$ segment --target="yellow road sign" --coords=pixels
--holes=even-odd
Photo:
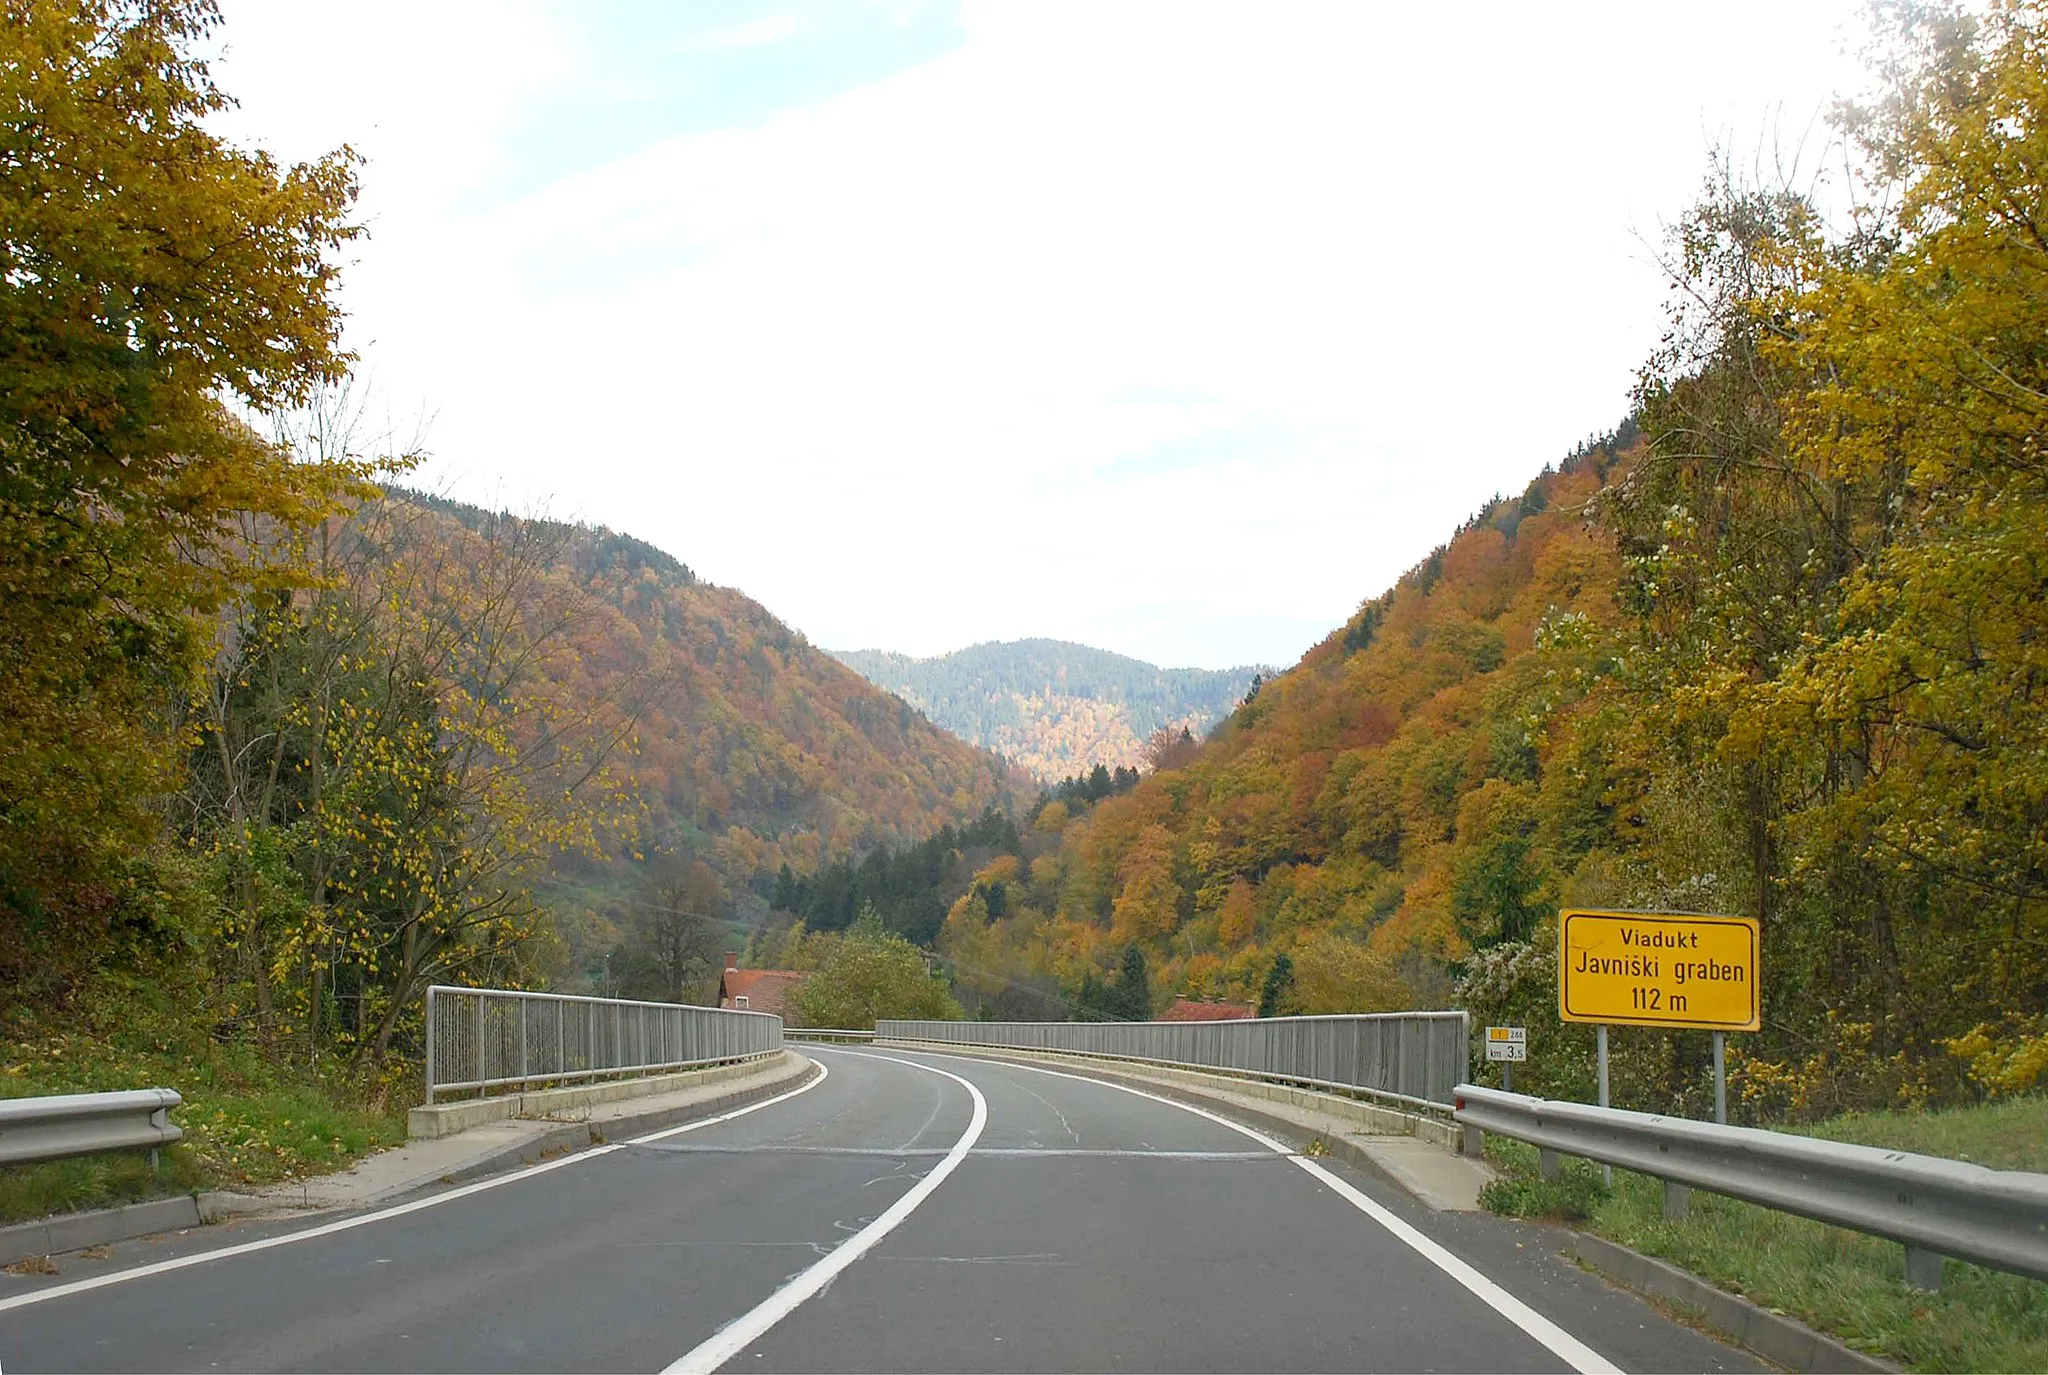
[[[1727,1031],[1754,1031],[1760,1028],[1759,927],[1753,918],[1655,913],[1566,910],[1561,915],[1559,1007],[1562,1020]]]

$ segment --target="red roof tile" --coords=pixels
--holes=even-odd
[[[745,1010],[774,1013],[788,1018],[789,1012],[787,1002],[790,991],[807,976],[802,971],[738,969],[728,967],[722,974],[719,987],[719,1007],[732,1008],[739,1006],[735,999],[746,998]]]

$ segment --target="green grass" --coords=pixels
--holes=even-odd
[[[1858,1349],[1886,1355],[1919,1370],[2048,1371],[2048,1284],[1955,1261],[1948,1261],[1938,1295],[1906,1288],[1900,1245],[1696,1191],[1687,1218],[1674,1224],[1663,1219],[1661,1181],[1616,1170],[1612,1189],[1602,1188],[1598,1166],[1568,1159],[1558,1182],[1538,1179],[1535,1148],[1490,1136],[1487,1151],[1505,1173],[1482,1194],[1482,1204],[1504,1214],[1569,1222],[1648,1254],[1657,1255],[1763,1306],[1792,1315]],[[2048,1162],[2048,1098],[2034,1097],[1980,1107],[1939,1112],[1857,1114],[1799,1130],[1822,1137],[1974,1161],[1998,1168],[2042,1169]]]
[[[1940,1111],[1862,1113],[1850,1114],[1817,1125],[1785,1129],[1819,1137],[1972,1162],[1992,1168],[2048,1172],[2048,1095],[2037,1094],[1973,1107]]]
[[[203,1188],[203,1177],[191,1152],[178,1145],[161,1154],[161,1169],[153,1173],[147,1153],[111,1153],[0,1169],[0,1224],[23,1221],[71,1211],[117,1205]]]
[[[1488,1183],[1480,1192],[1480,1205],[1496,1213],[1521,1218],[1577,1224],[1591,1220],[1606,1196],[1597,1167],[1565,1168],[1557,1179],[1545,1180],[1536,1173],[1534,1149],[1515,1142],[1501,1142],[1503,1156],[1496,1163],[1512,1159],[1519,1166],[1519,1151],[1530,1150],[1527,1170],[1517,1168]],[[1488,1137],[1488,1153],[1493,1156],[1496,1138]],[[1583,1162],[1570,1162],[1571,1167],[1581,1166]]]
[[[404,1140],[403,1086],[363,1084],[338,1065],[267,1055],[252,1045],[220,1042],[179,1024],[174,1014],[128,1001],[93,1030],[74,1029],[92,1019],[72,1017],[61,1028],[25,1012],[0,1025],[0,1098],[167,1086],[185,1099],[171,1117],[185,1132],[184,1140],[162,1153],[160,1173],[152,1174],[147,1153],[119,1153],[0,1168],[0,1224],[208,1188],[245,1188],[339,1170],[366,1153]]]

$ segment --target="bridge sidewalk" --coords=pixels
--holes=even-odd
[[[595,1104],[551,1116],[508,1118],[436,1138],[417,1139],[368,1157],[346,1172],[274,1185],[245,1194],[214,1193],[201,1200],[209,1221],[225,1217],[347,1209],[376,1205],[437,1184],[455,1184],[571,1151],[717,1114],[793,1088],[818,1072],[813,1062],[792,1050],[778,1057],[743,1067],[744,1073],[707,1077],[706,1082],[660,1094]]]

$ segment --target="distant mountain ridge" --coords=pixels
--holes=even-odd
[[[1009,642],[987,642],[926,659],[883,650],[826,651],[865,678],[922,711],[938,726],[1004,756],[1048,783],[1096,766],[1135,767],[1143,763],[1145,739],[1162,726],[1186,726],[1198,737],[1245,695],[1254,676],[1274,672],[1256,664],[1223,670],[1166,668],[1090,646],[1043,637]]]

